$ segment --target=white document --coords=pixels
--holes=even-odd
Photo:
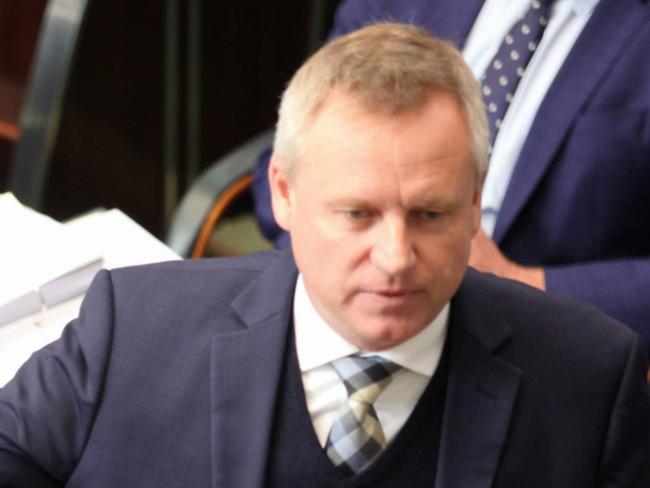
[[[87,288],[95,273],[101,268],[102,260],[101,254],[96,246],[90,246],[64,225],[23,205],[10,193],[0,194],[0,227],[3,231],[0,240],[0,327],[4,324],[55,305],[83,293]]]
[[[117,267],[180,259],[178,255],[121,211],[114,210],[93,212],[63,224],[75,238],[79,244],[96,250],[103,259],[104,267],[109,269]],[[66,324],[77,317],[83,297],[79,296],[0,327],[0,387],[7,383],[32,353],[58,338]]]

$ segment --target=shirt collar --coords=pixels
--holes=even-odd
[[[300,274],[295,289],[293,312],[297,354],[301,370],[303,372],[319,367],[341,357],[360,352],[358,348],[339,335],[322,319],[313,306],[307,294],[302,277]],[[447,303],[439,314],[428,326],[415,336],[404,342],[392,348],[370,354],[381,356],[394,362],[407,369],[426,376],[431,377],[437,368],[445,341],[448,327],[449,304]]]

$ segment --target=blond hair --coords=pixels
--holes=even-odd
[[[432,37],[423,29],[410,25],[391,23],[378,23],[338,38],[327,44],[306,61],[289,82],[281,100],[275,138],[274,151],[289,167],[302,157],[301,137],[333,89],[355,97],[368,112],[390,116],[419,108],[424,105],[433,92],[442,90],[455,96],[462,108],[469,126],[471,141],[471,153],[481,176],[487,168],[488,148],[488,129],[482,98],[478,84],[456,48],[451,43]]]

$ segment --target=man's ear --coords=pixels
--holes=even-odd
[[[271,158],[268,171],[268,175],[271,193],[272,208],[275,219],[279,226],[288,232],[290,229],[290,225],[294,207],[294,198],[288,171],[285,164],[274,154]]]

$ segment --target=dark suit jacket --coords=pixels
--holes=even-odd
[[[269,451],[273,413],[291,319],[296,270],[290,254],[273,251],[240,259],[189,261],[101,272],[86,296],[79,318],[68,326],[60,340],[34,355],[0,394],[0,486],[37,488],[63,485],[86,488],[177,487],[262,488]],[[449,338],[449,377],[436,486],[440,488],[541,487],[649,487],[650,478],[650,402],[645,376],[647,358],[641,341],[627,329],[590,306],[573,304],[520,285],[470,271],[452,302]]]
[[[595,304],[643,335],[650,346],[650,3],[646,0],[601,0],[542,102],[518,161],[496,223],[494,239],[506,256],[522,264],[545,266],[547,290]],[[436,36],[451,40],[461,48],[482,5],[482,0],[349,0],[342,2],[332,36],[355,30],[372,21],[388,19],[421,25]],[[258,218],[266,232],[287,245],[286,235],[280,238],[272,216],[266,178],[266,161],[263,157],[256,172],[255,193]]]

